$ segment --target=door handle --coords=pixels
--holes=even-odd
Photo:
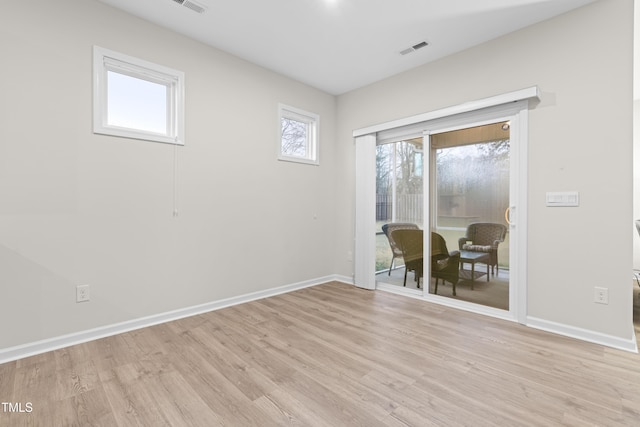
[[[508,225],[512,225],[515,226],[515,221],[512,220],[512,211],[516,212],[515,211],[515,206],[509,206],[505,211],[505,219]]]

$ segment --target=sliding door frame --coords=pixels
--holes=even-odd
[[[500,122],[510,122],[510,165],[509,208],[512,213],[509,228],[509,236],[510,240],[509,251],[510,266],[509,295],[509,310],[503,310],[429,293],[428,287],[424,286],[423,296],[425,300],[497,317],[514,320],[524,323],[526,318],[526,275],[520,274],[526,263],[526,245],[521,246],[519,242],[526,242],[526,204],[527,197],[526,138],[523,139],[520,129],[523,125],[521,115],[527,115],[526,101],[467,113],[457,117],[447,118],[425,124],[424,141],[425,164],[429,164],[428,180],[425,184],[425,194],[424,211],[430,215],[426,223],[435,231],[435,218],[437,206],[432,202],[436,184],[432,177],[435,166],[435,155],[430,143],[431,135]],[[430,264],[425,260],[425,277],[430,277]],[[516,212],[525,211],[524,217],[515,219]],[[425,249],[428,242],[425,237]]]
[[[424,138],[425,168],[431,168],[429,134],[486,122],[493,122],[506,119],[511,121],[511,182],[510,189],[512,226],[510,224],[510,268],[514,273],[510,278],[514,283],[509,292],[509,311],[481,306],[431,294],[423,287],[422,298],[429,301],[491,316],[526,323],[527,305],[526,295],[527,225],[527,208],[528,182],[527,177],[528,111],[531,103],[539,101],[539,88],[533,87],[527,89],[463,104],[354,131],[353,135],[356,142],[356,232],[355,285],[375,290],[375,151],[376,143],[402,138],[408,135],[422,134]],[[431,224],[431,208],[430,197],[426,196],[424,201],[425,222]],[[430,195],[431,183],[429,171],[425,169],[425,192]],[[430,277],[430,264],[425,256],[424,277]],[[428,250],[430,243],[430,233],[425,233],[424,247]]]

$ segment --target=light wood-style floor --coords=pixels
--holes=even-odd
[[[0,426],[36,425],[171,426],[260,426],[283,425],[318,426],[469,426],[640,425],[640,356],[546,333],[512,323],[464,312],[385,292],[362,290],[342,283],[331,283],[135,331],[0,365],[0,402],[32,402],[32,413],[0,413]]]

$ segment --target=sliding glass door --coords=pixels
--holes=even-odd
[[[428,301],[525,323],[527,316],[526,284],[527,280],[527,136],[529,100],[538,100],[538,90],[534,87],[354,131],[356,151],[356,191],[354,285],[368,289],[381,289],[423,298]],[[423,263],[413,264],[406,277],[402,253],[396,254],[383,226],[398,223],[417,229],[416,233],[397,233],[401,235],[423,233],[419,252]],[[448,263],[437,254],[440,246],[446,247],[445,253],[454,267],[444,272],[435,271]],[[452,282],[456,284],[455,296]]]
[[[429,293],[435,294],[438,280],[437,295],[509,311],[509,276],[510,268],[508,220],[510,201],[510,123],[505,121],[430,134],[431,169],[431,229],[446,246],[446,252],[458,251],[456,257],[447,257],[443,250],[438,264],[432,264],[432,279]],[[442,246],[431,241],[432,253]],[[452,283],[457,280],[455,291]]]
[[[410,280],[404,280],[404,261],[391,235],[391,231],[396,228],[407,228],[424,229],[424,209],[423,184],[424,178],[423,155],[423,137],[415,138],[383,143],[376,146],[376,281],[416,289],[420,283],[416,279],[415,272],[411,275]]]

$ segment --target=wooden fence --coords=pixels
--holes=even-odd
[[[376,221],[392,222],[390,221],[398,222],[423,223],[423,194],[403,194],[397,196],[396,211],[396,215],[393,219],[393,198],[392,194],[376,194]]]

